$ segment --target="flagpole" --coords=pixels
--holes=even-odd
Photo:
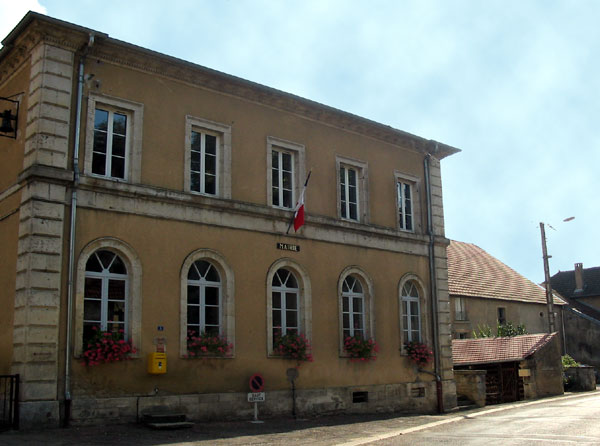
[[[298,211],[298,208],[299,200],[296,204],[292,217],[288,225],[288,227],[286,231],[286,235],[288,235],[291,228],[294,222],[296,215]],[[312,168],[309,172],[305,181],[301,195],[302,196],[308,184],[310,177],[312,173]]]

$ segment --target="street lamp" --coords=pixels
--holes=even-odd
[[[553,333],[555,330],[555,315],[553,305],[553,295],[551,286],[550,281],[550,277],[548,260],[551,256],[547,255],[547,249],[545,231],[545,226],[543,222],[540,222],[540,227],[542,243],[543,259],[545,279],[545,288],[547,305],[549,333]],[[570,217],[563,220],[563,222],[567,222],[571,221],[576,217]]]

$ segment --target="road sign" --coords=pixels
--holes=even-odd
[[[252,376],[249,381],[250,390],[254,393],[262,392],[264,389],[264,378],[259,374],[257,373],[253,375]]]
[[[248,402],[255,402],[253,403],[260,402],[265,402],[265,392],[250,392],[252,393],[248,393]]]

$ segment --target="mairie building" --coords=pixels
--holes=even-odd
[[[0,54],[0,339],[0,374],[18,374],[21,427],[132,421],[155,408],[183,411],[190,420],[251,418],[254,410],[247,393],[255,390],[259,412],[263,417],[385,411],[431,413],[452,409],[457,403],[452,367],[450,317],[440,161],[459,149],[414,135],[312,101],[111,38],[106,34],[31,12],[3,39]],[[407,344],[424,346],[431,354],[419,364]],[[295,231],[291,221],[303,201],[304,224]],[[115,351],[107,351],[102,339],[115,344]]]

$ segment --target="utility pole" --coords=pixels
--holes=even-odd
[[[548,260],[551,256],[548,255],[547,252],[546,240],[544,223],[540,222],[541,237],[542,241],[543,259],[545,278],[545,288],[547,304],[548,320],[549,333],[555,332],[555,318],[553,304],[553,298],[552,289],[550,283],[550,277]]]

